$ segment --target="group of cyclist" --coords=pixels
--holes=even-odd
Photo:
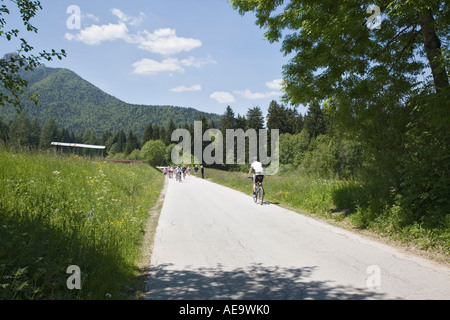
[[[176,166],[172,166],[164,168],[164,171],[163,171],[166,176],[167,174],[169,178],[172,179],[175,174],[175,176],[176,180],[181,182],[183,177],[183,179],[185,179],[187,175],[191,176],[191,167],[189,166],[182,165],[178,165]],[[194,167],[194,173],[196,177],[199,173],[199,169],[202,173],[202,177],[204,177],[204,173],[203,175],[204,169],[202,165],[200,169],[197,164]]]

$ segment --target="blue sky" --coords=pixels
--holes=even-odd
[[[255,18],[250,13],[242,17],[232,9],[226,0],[169,0],[163,1],[145,0],[98,0],[92,1],[41,0],[43,8],[31,22],[38,28],[37,36],[25,31],[20,34],[37,50],[65,49],[68,56],[61,61],[44,63],[48,66],[68,68],[106,92],[128,103],[152,105],[170,105],[195,108],[202,111],[223,114],[229,104],[236,114],[245,114],[249,108],[259,105],[265,114],[271,100],[280,100],[282,94],[279,83],[282,77],[282,67],[288,60],[280,51],[280,44],[272,44],[264,40],[264,31],[255,25]],[[17,49],[13,42],[8,43],[4,53]],[[80,9],[80,20],[76,18]]]

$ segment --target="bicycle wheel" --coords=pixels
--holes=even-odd
[[[260,204],[263,205],[264,201],[264,191],[263,186],[260,186],[259,196],[260,198]]]
[[[257,203],[258,199],[259,189],[257,185],[256,187],[256,191],[254,195],[253,196],[254,202]]]

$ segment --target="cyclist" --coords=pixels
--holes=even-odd
[[[256,193],[256,183],[262,183],[264,179],[264,170],[262,164],[257,160],[257,156],[253,158],[253,163],[252,163],[248,174],[248,178],[250,178],[252,172],[254,169],[253,184],[253,195],[257,194]]]
[[[199,169],[197,165],[196,164],[194,168],[195,176],[199,175],[198,174],[198,171]]]
[[[176,169],[176,173],[177,177],[181,183],[182,177],[182,168],[178,165]]]

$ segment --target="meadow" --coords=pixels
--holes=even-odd
[[[0,299],[133,299],[143,284],[135,281],[139,272],[138,265],[142,255],[143,236],[151,207],[155,205],[163,186],[164,178],[161,173],[145,164],[126,165],[106,162],[101,159],[82,158],[78,156],[9,151],[0,148]],[[80,267],[81,289],[68,290],[67,281],[71,275],[67,273],[67,268],[72,265]]]

